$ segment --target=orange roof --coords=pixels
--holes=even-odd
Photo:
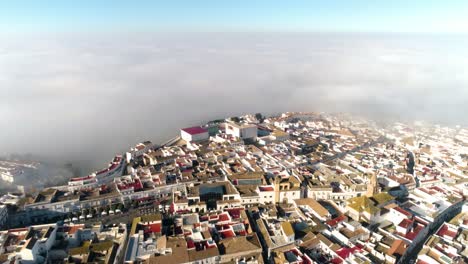
[[[84,227],[84,224],[80,224],[78,225],[68,226],[64,227],[64,232],[68,233],[69,234],[75,234],[76,232]]]
[[[406,249],[408,246],[405,241],[398,239],[396,239],[392,244],[391,248],[387,251],[387,254],[390,255],[394,255],[395,253],[401,255],[403,255],[406,250]]]

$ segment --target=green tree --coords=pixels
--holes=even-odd
[[[260,113],[256,113],[255,116],[255,117],[261,124],[264,120],[264,118],[262,114]]]

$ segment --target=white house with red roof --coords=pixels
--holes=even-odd
[[[457,235],[458,231],[458,228],[454,225],[448,223],[444,223],[439,229],[437,232],[437,235],[446,239],[450,241],[453,241]]]
[[[260,203],[263,204],[272,204],[275,202],[276,198],[276,193],[273,185],[265,185],[264,186],[260,186],[258,187],[258,191],[260,199]]]
[[[181,137],[184,141],[188,142],[197,141],[201,141],[209,139],[209,131],[199,126],[196,126],[194,127],[185,128],[181,129]]]
[[[388,209],[388,213],[384,215],[384,219],[390,221],[396,226],[400,224],[404,219],[412,219],[413,215],[409,212],[406,210],[395,204],[391,205],[385,208]]]

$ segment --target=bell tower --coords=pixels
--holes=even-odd
[[[367,186],[367,190],[366,195],[367,197],[371,197],[378,193],[379,193],[379,187],[377,179],[377,173],[372,173],[371,177],[370,175],[370,180]]]

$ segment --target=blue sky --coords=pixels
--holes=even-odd
[[[367,1],[363,0],[347,1],[328,0],[324,1],[205,1],[121,1],[117,0],[101,1],[91,0],[71,1],[63,0],[59,1],[15,0],[15,1],[0,1],[0,31],[5,32],[37,32],[116,31],[248,31],[278,31],[285,32],[294,31],[347,32],[412,32],[435,33],[468,33],[468,1],[458,0],[449,1],[417,0]]]

